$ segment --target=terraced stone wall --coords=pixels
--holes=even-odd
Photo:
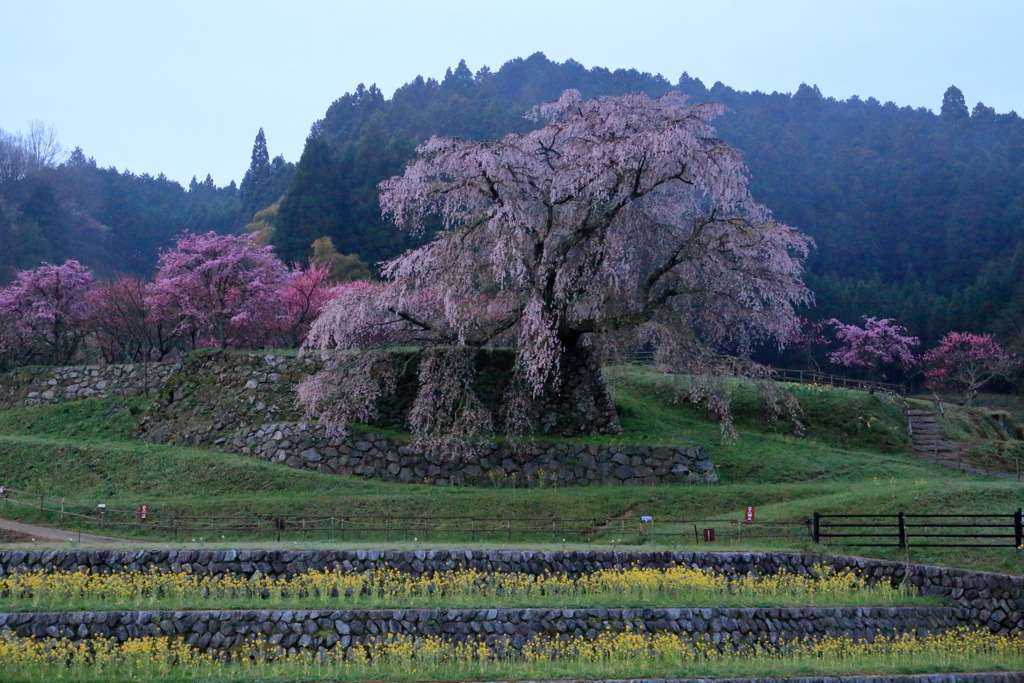
[[[295,399],[296,385],[323,367],[318,357],[205,350],[173,363],[23,368],[0,376],[0,405],[33,405],[81,399],[153,393],[154,400],[137,427],[136,436],[149,441],[184,446],[207,446],[305,469],[393,481],[446,485],[463,483],[498,487],[565,486],[600,484],[716,483],[715,466],[701,449],[689,447],[641,447],[524,443],[513,449],[492,443],[474,464],[455,463],[437,453],[412,452],[403,442],[377,437],[342,438],[330,435],[323,428],[299,422],[303,414]],[[396,396],[381,403],[380,427],[401,425],[415,391],[415,363],[406,352],[396,352],[396,361],[409,369]],[[481,359],[480,391],[492,404],[500,400],[512,358],[509,351],[493,350]],[[589,388],[608,402],[597,401],[597,423],[580,431],[618,431],[618,422],[603,383]],[[540,425],[564,431],[571,415],[557,415],[558,407],[539,400],[534,418]],[[580,357],[567,371],[571,384],[586,385],[586,377],[600,377],[591,357]]]
[[[717,482],[714,466],[703,451],[690,447],[618,447],[525,443],[511,449],[493,443],[474,464],[455,463],[438,452],[414,452],[403,442],[379,437],[338,437],[321,427],[300,422],[303,412],[295,402],[295,388],[301,381],[322,368],[322,361],[312,356],[295,357],[277,354],[206,351],[189,355],[160,388],[154,402],[140,422],[135,435],[146,440],[182,446],[207,446],[309,470],[394,481],[443,485],[463,483],[503,487]],[[395,362],[406,368],[395,396],[381,402],[378,426],[401,426],[415,391],[416,355],[396,350]],[[480,362],[480,394],[493,404],[501,399],[512,357],[508,351],[495,350],[484,353]],[[554,417],[555,408],[540,400],[535,408],[537,423],[564,430],[567,416]],[[566,371],[576,384],[585,384],[584,377],[600,372],[587,356]],[[607,400],[592,431],[618,431],[613,405]],[[602,384],[593,391],[608,397]]]
[[[681,483],[716,483],[718,479],[714,464],[704,450],[694,447],[612,446],[584,444],[521,443],[511,447],[494,443],[481,447],[479,456],[471,463],[447,459],[434,452],[421,452],[393,439],[369,435],[346,437],[331,435],[321,426],[292,423],[263,425],[242,429],[220,445],[224,449],[276,463],[323,473],[352,475],[398,482],[440,485],[461,484],[501,487],[564,486]]]
[[[59,403],[90,398],[105,398],[143,395],[161,386],[172,372],[180,366],[176,363],[141,363],[133,364],[92,365],[51,367],[47,366],[35,366],[17,369],[0,375],[0,406],[27,406]]]
[[[321,365],[316,358],[307,356],[299,358],[269,353],[226,352],[214,350],[205,350],[187,355],[182,361],[180,368],[159,387],[153,403],[143,417],[136,431],[136,436],[148,441],[181,446],[210,446],[219,447],[239,429],[270,422],[300,420],[303,412],[295,403],[295,387],[305,378],[320,369]]]
[[[375,637],[391,635],[440,636],[456,640],[479,638],[492,647],[508,644],[517,649],[535,635],[593,637],[604,631],[667,632],[693,636],[705,635],[714,642],[739,644],[763,640],[794,639],[808,636],[843,635],[872,641],[876,636],[915,632],[920,635],[946,631],[964,624],[959,609],[930,607],[926,608],[789,609],[769,608],[700,608],[680,609],[636,608],[539,609],[277,610],[0,613],[0,632],[7,631],[22,637],[51,637],[80,639],[95,635],[120,642],[134,638],[158,636],[180,636],[190,645],[205,650],[228,650],[261,635],[276,647],[324,650],[337,646],[347,648]]]
[[[319,357],[206,350],[186,355],[179,368],[159,389],[157,399],[138,425],[137,436],[146,440],[175,445],[224,447],[238,433],[251,435],[254,427],[303,419],[303,409],[296,403],[296,388],[303,380],[324,367]],[[579,354],[565,359],[564,384],[574,400],[567,400],[565,395],[540,397],[531,403],[531,418],[540,433],[567,436],[621,432],[614,406],[600,375],[600,369],[591,355]],[[393,396],[382,396],[377,403],[378,417],[372,423],[375,427],[405,429],[408,412],[416,394],[419,356],[415,351],[399,350],[390,353],[396,366],[403,369]],[[474,389],[493,416],[501,432],[500,404],[510,380],[513,357],[511,350],[485,349],[480,352]]]

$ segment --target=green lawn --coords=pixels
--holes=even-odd
[[[719,427],[698,405],[676,401],[676,380],[639,367],[612,369],[607,375],[622,417],[623,435],[600,439],[612,443],[694,444],[705,448],[717,464],[721,483],[713,485],[511,489],[409,485],[311,473],[212,450],[168,447],[139,442],[130,433],[146,406],[146,399],[109,399],[0,411],[0,484],[65,500],[69,511],[72,503],[130,509],[148,503],[155,522],[176,515],[231,516],[273,515],[466,516],[595,519],[621,518],[624,527],[635,531],[640,514],[655,517],[654,531],[681,535],[648,537],[647,546],[694,547],[693,519],[740,519],[745,505],[756,505],[758,521],[799,521],[818,512],[850,513],[911,511],[953,513],[986,512],[1010,513],[1020,505],[1024,485],[1014,480],[965,475],[932,465],[912,456],[898,405],[882,395],[824,387],[782,385],[782,390],[794,393],[802,406],[803,435],[796,435],[789,419],[774,420],[754,388],[740,384],[733,388],[738,439],[723,444]],[[1020,572],[1021,560],[1011,548],[988,551],[911,551],[911,559]],[[785,542],[733,538],[714,546],[700,544],[701,549],[787,547],[807,550],[811,544],[801,535]],[[570,537],[567,546],[589,547],[620,540],[615,528],[595,528],[588,544]],[[56,515],[0,503],[0,515],[56,522]],[[443,545],[477,541],[492,547],[501,537],[470,537],[453,533],[436,540]],[[413,540],[390,533],[353,539],[365,543]],[[166,532],[132,533],[155,542],[171,538]],[[872,551],[876,555],[907,559],[904,552]],[[553,537],[531,539],[529,545],[559,542]],[[77,522],[68,516],[63,525],[73,527]],[[689,520],[675,526],[666,520]]]

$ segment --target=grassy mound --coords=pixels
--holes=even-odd
[[[755,505],[759,522],[802,520],[815,512],[848,513],[912,511],[924,513],[1011,512],[1024,489],[1017,481],[966,475],[937,467],[911,456],[900,407],[882,395],[824,387],[781,385],[780,389],[796,395],[802,408],[803,436],[796,436],[790,418],[773,419],[754,387],[736,384],[733,391],[738,440],[723,444],[718,424],[698,405],[678,400],[677,380],[640,367],[613,369],[607,376],[622,416],[623,435],[596,439],[607,443],[692,444],[705,448],[718,466],[721,484],[618,487],[510,489],[405,485],[301,471],[232,454],[143,443],[129,436],[148,403],[145,399],[108,399],[0,411],[0,452],[3,464],[1,485],[46,495],[94,507],[98,503],[129,510],[145,502],[161,520],[177,515],[236,516],[305,514],[448,517],[515,517],[599,520],[590,531],[594,543],[618,541],[615,529],[604,520],[622,519],[633,526],[642,514],[661,520],[741,519],[744,506]],[[1019,571],[1019,559],[1008,550],[914,552],[913,560]],[[680,535],[659,537],[657,542],[673,548],[694,544],[693,522],[658,524],[658,532]],[[806,549],[810,543],[802,537],[787,541],[732,541],[729,547]],[[54,516],[0,502],[0,515],[58,523]],[[156,532],[131,532],[155,540],[169,536]],[[902,558],[903,553],[880,551],[874,555]],[[446,546],[460,540],[457,534],[447,536]],[[80,523],[69,517],[64,526]]]

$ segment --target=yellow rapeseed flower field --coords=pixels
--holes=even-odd
[[[376,679],[422,677],[453,680],[485,673],[516,678],[572,669],[583,675],[612,675],[627,671],[659,672],[663,675],[699,672],[717,673],[755,670],[761,673],[796,671],[886,671],[922,669],[959,671],[1024,666],[1024,640],[966,628],[933,635],[880,635],[870,641],[841,636],[728,646],[711,642],[708,638],[666,633],[602,632],[595,638],[540,636],[527,640],[521,647],[487,644],[481,638],[455,642],[438,637],[385,636],[346,648],[338,646],[324,652],[276,649],[263,639],[254,640],[229,654],[209,655],[172,638],[143,638],[119,644],[97,638],[73,643],[67,640],[21,638],[0,634],[0,665],[5,681],[110,680],[189,680],[246,676],[284,677],[290,680],[359,680],[371,675]]]
[[[0,606],[17,609],[153,608],[277,606],[332,605],[351,607],[410,606],[547,605],[576,606],[595,605],[749,605],[845,606],[905,604],[916,599],[913,590],[872,583],[848,570],[838,571],[821,564],[809,576],[787,571],[769,575],[726,575],[684,565],[665,568],[634,567],[601,570],[577,576],[552,573],[539,574],[486,572],[469,569],[415,575],[389,568],[360,573],[328,568],[285,577],[177,573],[152,569],[142,572],[93,573],[85,571],[35,571],[0,577]]]

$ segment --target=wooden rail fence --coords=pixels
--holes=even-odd
[[[213,517],[176,516],[169,519],[156,520],[148,527],[158,528],[181,540],[214,540],[223,535],[270,540],[295,539],[325,539],[339,541],[372,540],[418,542],[443,541],[498,541],[589,542],[598,540],[603,543],[629,545],[650,543],[727,542],[745,539],[768,539],[793,540],[807,537],[807,522],[748,522],[732,519],[670,519],[643,517],[617,518],[589,518],[525,517],[346,515],[337,514],[310,516],[293,515]]]
[[[902,395],[906,393],[905,385],[855,379],[847,377],[805,370],[777,369],[771,369],[771,376],[773,380],[784,382],[812,384],[823,384],[837,387],[881,392]]]
[[[364,541],[502,541],[587,542],[598,540],[603,543],[630,545],[647,543],[732,542],[744,539],[775,539],[792,541],[807,538],[807,521],[748,522],[736,519],[672,519],[642,515],[608,518],[440,516],[329,514],[257,514],[210,516],[162,514],[159,509],[147,510],[146,520],[140,518],[139,509],[106,507],[7,488],[0,495],[0,515],[5,508],[20,511],[15,516],[25,518],[25,512],[42,524],[72,524],[109,535],[145,536],[152,532],[181,541],[257,540],[270,541],[293,540]]]
[[[770,371],[772,381],[826,385],[844,388],[883,392],[900,396],[907,394],[907,385],[901,384],[889,383],[858,379],[815,371],[774,368]],[[641,365],[653,365],[655,355],[652,350],[634,352],[631,359],[633,363]]]
[[[1024,511],[1020,509],[1011,514],[937,514],[923,515],[900,512],[895,514],[847,515],[814,513],[811,528],[812,538],[816,543],[850,545],[865,547],[941,547],[982,548],[1005,547],[1020,548],[1024,542]]]
[[[718,543],[757,539],[795,542],[810,539],[819,544],[870,547],[1021,548],[1024,544],[1024,512],[981,514],[834,514],[814,512],[812,519],[756,522],[723,518],[713,519],[662,518],[643,515],[609,518],[364,515],[338,513],[318,515],[294,514],[257,514],[214,516],[164,515],[158,509],[148,510],[145,520],[138,509],[105,507],[8,488],[0,488],[0,515],[5,507],[28,511],[43,524],[66,523],[112,535],[137,536],[156,531],[180,541],[254,540],[405,541],[495,541],[596,542],[617,544],[672,543]]]

